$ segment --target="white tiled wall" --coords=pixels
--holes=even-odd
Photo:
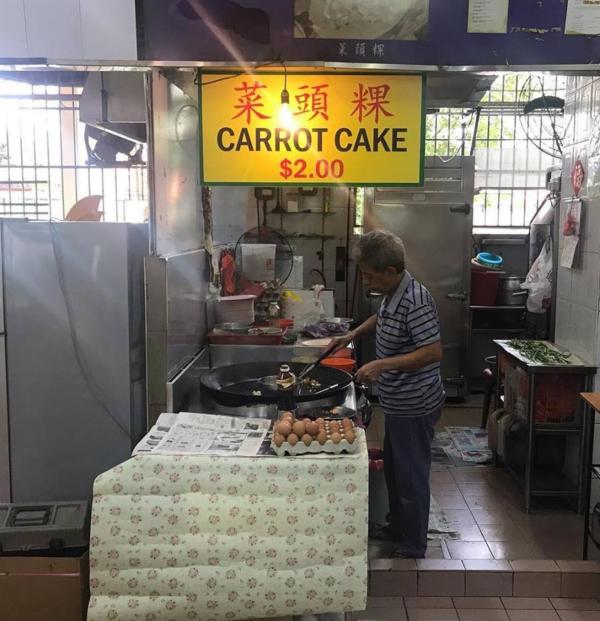
[[[137,60],[135,0],[0,0],[0,58],[45,58],[57,60],[89,61],[98,60]]]
[[[573,270],[559,268],[557,289],[556,341],[589,362],[600,365],[600,198],[591,198],[586,182],[579,196],[583,202],[583,226],[579,260]],[[576,159],[580,158],[586,171],[588,170],[589,140],[593,128],[600,118],[600,77],[572,77],[568,81],[565,114],[569,127],[564,151],[562,185],[561,226],[566,213],[569,199],[573,194],[571,172]],[[600,463],[600,417],[596,416],[594,439],[594,463]],[[600,486],[595,486],[592,492],[592,503],[600,501]],[[596,375],[595,390],[600,390],[600,375]]]

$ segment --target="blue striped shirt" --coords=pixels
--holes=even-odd
[[[393,296],[385,298],[378,312],[376,334],[376,354],[378,359],[411,353],[420,348],[440,341],[440,325],[435,302],[428,290],[405,271],[401,282]],[[387,416],[423,416],[431,413],[442,407],[445,397],[439,363],[434,363],[418,370],[409,372],[395,371],[385,371],[379,376],[378,383],[379,400]]]

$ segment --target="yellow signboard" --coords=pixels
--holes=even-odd
[[[201,163],[203,184],[280,185],[308,186],[345,184],[362,186],[405,185],[423,185],[423,174],[425,114],[424,109],[424,78],[420,75],[362,74],[356,73],[324,73],[302,74],[263,73],[235,75],[203,73],[201,84]]]

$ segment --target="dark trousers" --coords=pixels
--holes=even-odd
[[[421,417],[398,417],[386,416],[385,423],[384,456],[385,475],[389,499],[389,520],[390,530],[395,534],[403,554],[417,558],[423,558],[426,552],[430,504],[430,492],[431,446],[434,434],[434,428],[441,415],[440,411]]]

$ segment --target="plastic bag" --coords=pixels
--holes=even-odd
[[[552,241],[549,237],[539,255],[532,265],[524,283],[521,284],[521,289],[528,290],[529,294],[527,300],[527,310],[532,313],[543,313],[550,307],[552,298],[553,259],[552,256]]]

